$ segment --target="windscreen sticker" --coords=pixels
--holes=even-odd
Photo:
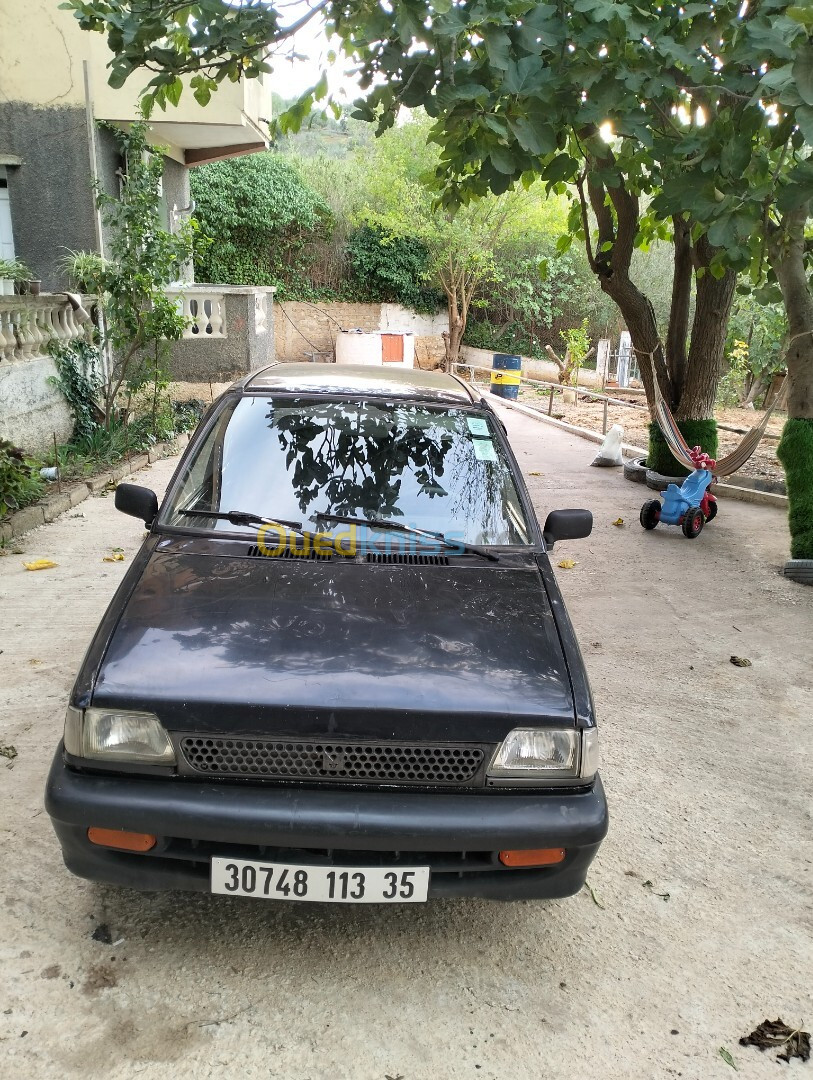
[[[493,442],[489,439],[485,439],[481,437],[475,437],[472,441],[476,458],[481,461],[496,461],[497,457]]]
[[[489,437],[490,434],[487,422],[484,418],[478,417],[467,417],[467,422],[470,433],[475,436],[484,437]]]

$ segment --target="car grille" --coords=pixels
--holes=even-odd
[[[407,744],[364,742],[243,739],[197,736],[181,739],[181,749],[188,765],[197,772],[215,776],[309,780],[406,785],[413,784],[455,786],[471,785],[482,771],[485,757],[484,748],[476,746],[417,743]]]

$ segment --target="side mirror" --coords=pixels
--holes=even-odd
[[[133,484],[120,483],[115,490],[115,506],[117,510],[134,517],[142,519],[147,527],[151,525],[158,511],[158,500],[156,494],[151,489]]]
[[[590,511],[582,509],[564,509],[550,512],[544,525],[543,538],[547,547],[552,548],[557,540],[569,540],[585,538],[591,534],[593,521],[593,516]]]

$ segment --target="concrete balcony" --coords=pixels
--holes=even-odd
[[[268,365],[275,358],[274,323],[270,310],[275,291],[274,287],[261,287],[203,284],[196,284],[166,290],[175,299],[179,310],[187,318],[187,326],[182,339],[171,343],[169,369],[172,380],[204,383],[229,381]]]

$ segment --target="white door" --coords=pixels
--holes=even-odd
[[[4,168],[0,166],[0,258],[13,260],[15,257],[8,187]]]

